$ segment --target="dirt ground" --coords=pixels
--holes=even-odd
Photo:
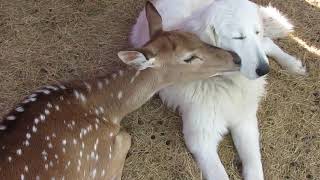
[[[32,90],[39,86],[57,81],[84,77],[106,72],[119,65],[119,61],[116,57],[117,51],[122,50],[128,47],[128,34],[145,0],[0,0],[0,115],[4,114],[18,101]],[[271,0],[272,4],[289,16],[297,30],[291,37],[278,42],[286,51],[302,59],[307,65],[309,69],[309,77],[292,76],[281,70],[275,64],[269,77],[268,94],[262,103],[259,113],[263,161],[266,180],[291,179],[289,180],[320,179],[320,7],[319,0]],[[178,114],[167,109],[161,102],[157,96],[150,102],[124,120],[124,128],[130,132],[133,138],[133,144],[127,159],[123,179],[127,180],[136,179],[185,179],[201,179],[201,174],[195,162],[185,146],[181,131],[181,119]],[[232,179],[241,179],[239,173],[240,164],[229,136],[221,145],[220,154],[225,165]],[[266,0],[255,0],[259,3],[267,5],[270,1]]]

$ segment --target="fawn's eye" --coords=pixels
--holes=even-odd
[[[259,35],[260,33],[260,31],[256,31],[256,34]]]
[[[191,64],[192,62],[193,61],[197,59],[199,59],[199,58],[195,56],[191,56],[190,58],[184,60],[185,63],[187,63]]]

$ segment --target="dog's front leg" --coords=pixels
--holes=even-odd
[[[290,55],[285,52],[278,46],[269,38],[264,38],[262,42],[262,45],[267,55],[267,56],[271,57],[282,66],[282,68],[287,70],[291,73],[294,74],[305,75],[307,74],[305,66],[303,66],[302,62],[296,58]]]
[[[221,123],[217,123],[213,118],[212,114],[212,110],[198,108],[202,106],[200,104],[189,109],[191,109],[182,114],[183,118],[183,131],[186,144],[189,150],[195,158],[206,180],[228,180],[229,178],[225,170],[217,152],[218,150],[218,145],[223,136],[227,131]]]
[[[230,127],[231,134],[235,145],[239,155],[242,162],[243,170],[243,175],[245,180],[264,180],[263,172],[259,143],[259,132],[258,128],[256,115],[252,115],[252,116],[242,120],[237,125]]]

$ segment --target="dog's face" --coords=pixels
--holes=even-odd
[[[255,79],[265,75],[269,72],[269,64],[268,59],[262,45],[263,35],[264,37],[263,24],[262,19],[257,5],[249,1],[245,0],[239,0],[239,2],[233,1],[232,0],[233,4],[231,5],[222,1],[217,1],[216,7],[215,9],[220,11],[216,14],[212,31],[214,31],[218,45],[222,48],[234,51],[240,56],[242,60],[242,64],[241,71],[247,78],[251,79]]]

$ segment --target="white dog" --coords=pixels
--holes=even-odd
[[[259,144],[259,134],[256,114],[259,102],[265,91],[266,80],[264,76],[269,72],[269,64],[267,56],[272,57],[284,68],[292,73],[304,74],[307,72],[300,61],[282,51],[271,39],[285,36],[292,30],[292,26],[285,17],[272,7],[261,7],[247,0],[159,0],[154,2],[163,19],[164,29],[180,29],[195,33],[204,41],[222,48],[234,51],[241,57],[242,61],[241,73],[218,76],[207,80],[173,86],[159,92],[161,98],[169,107],[178,108],[182,115],[183,121],[183,131],[186,144],[195,157],[205,177],[210,180],[226,180],[228,176],[219,158],[217,151],[219,143],[225,134],[230,131],[243,165],[243,176],[248,180],[264,180]],[[142,11],[133,30],[131,37],[131,42],[135,47],[139,47],[149,39],[149,32],[144,10]]]

